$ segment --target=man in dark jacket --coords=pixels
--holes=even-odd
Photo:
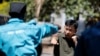
[[[73,56],[100,56],[100,21],[98,22],[93,26],[85,30],[82,34],[78,41],[77,47],[76,47],[75,51],[75,55]],[[100,20],[100,17],[97,18]]]
[[[57,38],[58,38],[57,42],[59,42],[55,45],[54,46],[54,56],[74,56],[74,50],[75,46],[77,43],[77,38],[76,34],[77,28],[77,24],[75,20],[68,20],[65,22],[64,33],[60,33],[53,35],[53,38]],[[53,40],[55,39],[52,39],[52,41]],[[55,42],[50,42],[53,43]]]

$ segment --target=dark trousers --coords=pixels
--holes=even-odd
[[[55,45],[54,48],[54,56],[59,56],[59,45]]]
[[[6,56],[6,54],[0,50],[0,56]]]
[[[36,49],[38,54],[38,56],[41,56],[42,52],[42,44],[39,44]]]

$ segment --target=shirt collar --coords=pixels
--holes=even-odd
[[[17,22],[23,22],[23,20],[21,20],[18,18],[11,18],[8,22],[8,23]]]

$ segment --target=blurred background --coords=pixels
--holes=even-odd
[[[65,19],[68,19],[70,17],[76,18],[78,13],[83,13],[84,17],[87,17],[88,15],[95,16],[93,15],[98,16],[100,15],[100,2],[99,4],[100,0],[0,0],[0,14],[7,15],[8,15],[9,7],[9,3],[12,2],[20,2],[18,1],[27,3],[27,12],[26,17],[25,15],[26,21],[27,21],[31,19],[35,16],[36,17],[41,21],[44,21],[42,20],[46,21],[50,21],[50,17],[51,13],[53,13],[55,11],[59,11],[58,8],[63,9],[64,7],[67,18]]]
[[[56,17],[61,18],[59,17],[63,18],[65,17],[64,21],[68,19],[74,19],[78,20],[80,17],[82,21],[83,19],[86,20],[90,15],[90,17],[93,16],[98,16],[96,17],[100,16],[100,0],[0,0],[0,15],[2,15],[4,17],[3,21],[5,21],[3,24],[8,20],[4,18],[9,18],[10,18],[9,13],[8,15],[10,3],[13,2],[23,2],[27,4],[27,12],[25,17],[26,19],[26,21],[28,21],[34,18],[37,18],[38,21],[47,22],[49,22],[54,23],[51,21],[55,21],[53,20],[55,19],[51,20],[51,17],[53,17],[52,14],[53,16],[55,12],[58,16]],[[53,56],[53,45],[50,44],[50,40],[51,38],[49,37],[44,39],[43,39],[42,43],[43,47],[42,56]],[[64,15],[64,16],[59,15],[59,11],[65,13],[61,15]],[[56,22],[57,23],[61,22],[62,19],[61,19]],[[82,26],[79,30],[83,28]],[[80,13],[82,16],[79,16]],[[1,20],[1,22],[0,25],[2,22]]]

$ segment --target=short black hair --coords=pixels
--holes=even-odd
[[[9,15],[13,18],[18,18],[23,19],[24,16],[26,12],[26,4],[21,2],[13,2],[10,4],[10,8]]]
[[[78,25],[76,20],[66,20],[65,25],[66,26],[74,26],[75,29],[77,29]]]

